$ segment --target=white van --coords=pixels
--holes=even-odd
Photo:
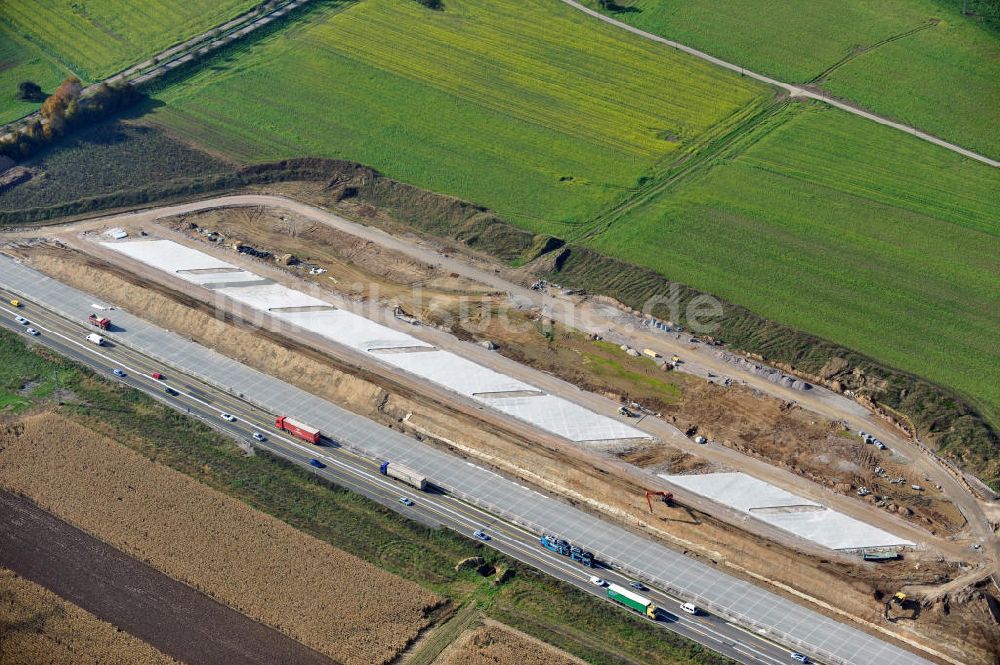
[[[688,602],[680,605],[680,609],[689,614],[696,615],[699,613],[699,608],[692,603]]]
[[[97,334],[92,333],[87,335],[86,339],[90,342],[99,346],[103,346],[104,342],[105,341],[103,337]]]

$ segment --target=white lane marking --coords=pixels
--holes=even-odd
[[[312,458],[322,459],[342,469],[350,470],[352,474],[393,493],[398,493],[398,484],[373,475],[367,476],[364,472],[328,455],[318,452],[282,435],[276,435],[269,429],[264,429],[251,422],[243,420],[249,427],[260,432],[269,432],[271,438],[282,441],[299,450]],[[107,361],[111,364],[118,365],[139,377],[153,381],[141,371],[98,350],[103,347],[85,344],[40,324],[34,323],[34,327],[40,329]],[[589,580],[589,576],[584,574],[568,561],[557,557],[548,551],[534,548],[527,549],[517,541],[500,541],[540,559],[545,558],[550,562],[566,569],[575,577],[583,581]],[[685,627],[722,644],[745,644],[705,626],[700,629],[693,622],[678,615],[676,623],[683,623]],[[454,519],[474,527],[478,526],[470,517],[453,510],[426,496],[420,501],[437,507],[441,511],[452,515]],[[191,394],[178,390],[179,394],[211,410],[215,409],[214,405]],[[482,509],[467,503],[461,502],[463,506],[490,519],[503,519]],[[510,528],[516,529],[533,538],[535,534],[518,525],[502,521]],[[11,314],[15,313],[1,305],[0,310]],[[471,466],[479,466],[466,462]],[[665,592],[659,592],[666,597]],[[127,348],[132,348],[122,343]]]

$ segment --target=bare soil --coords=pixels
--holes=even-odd
[[[583,661],[543,642],[503,624],[490,620],[485,620],[482,624],[464,632],[434,661],[434,665],[583,665]]]
[[[36,504],[136,558],[343,664],[366,664],[391,662],[430,622],[429,613],[443,603],[443,599],[410,582],[383,571],[155,462],[105,437],[54,414],[31,416],[0,431],[0,487],[29,496]],[[299,662],[296,658],[275,658],[268,662]]]
[[[616,347],[545,320],[537,312],[512,309],[501,294],[490,293],[484,286],[344,232],[282,210],[254,207],[212,210],[158,221],[161,226],[202,242],[250,245],[278,255],[293,254],[303,262],[288,269],[291,273],[342,295],[399,305],[426,324],[447,326],[458,338],[496,342],[500,353],[518,362],[554,375],[586,390],[623,402],[636,402],[653,412],[662,413],[682,431],[696,432],[743,453],[755,456],[848,496],[863,488],[871,492],[864,500],[926,528],[931,534],[956,535],[966,524],[957,507],[899,458],[874,452],[873,448],[844,434],[843,427],[804,409],[738,385],[727,387],[680,373],[663,371],[650,357],[629,357]],[[653,450],[621,450],[624,460],[658,472],[706,472],[712,465],[666,445]],[[392,229],[392,223],[372,209],[364,221]],[[309,274],[312,266],[328,271],[320,275]],[[925,487],[920,492],[910,489],[915,484]],[[354,215],[366,212],[353,206]]]
[[[25,498],[0,490],[0,532],[5,546],[0,552],[0,564],[29,579],[17,585],[10,576],[0,580],[14,584],[0,604],[5,630],[0,630],[0,663],[84,662],[89,654],[95,656],[90,662],[173,663],[172,657],[192,665],[262,665],[283,662],[329,665],[333,661],[272,629],[245,616],[55,517]]]
[[[124,665],[169,665],[177,662],[143,641],[65,600],[40,585],[21,576],[9,569],[0,568],[0,664],[29,663],[47,663],[51,665],[74,665],[84,662],[112,662]]]
[[[888,624],[882,616],[881,594],[892,593],[902,584],[940,584],[961,574],[953,564],[927,556],[908,556],[906,561],[881,567],[839,557],[806,554],[692,509],[656,505],[651,517],[643,495],[643,481],[617,459],[582,454],[578,448],[522,439],[480,423],[470,428],[470,417],[368,374],[262,330],[244,330],[214,316],[205,303],[102,261],[64,250],[36,249],[28,252],[35,266],[80,289],[99,282],[106,296],[136,309],[155,322],[356,411],[418,435],[468,457],[472,457],[561,496],[583,508],[616,518],[621,522],[744,577],[772,584],[780,593],[819,602],[822,610],[843,619],[841,611],[867,622],[868,627],[883,626],[958,654],[974,653],[978,659],[993,643],[957,639],[936,621]],[[659,405],[665,410],[684,403],[687,389],[692,409],[709,409],[695,399],[704,383],[650,369],[648,361],[633,367],[632,359],[610,363],[617,351],[585,339],[571,343],[590,344],[598,363],[567,343],[569,357],[582,356],[618,380],[632,372],[656,379],[657,383],[638,382],[665,395]],[[704,470],[704,461],[679,455],[675,448],[623,450],[621,454],[641,462],[644,456],[654,464],[677,464],[681,469]],[[547,339],[543,321],[540,327],[521,334]],[[950,618],[965,612],[963,605],[952,605]],[[522,339],[508,345],[512,348],[531,349]],[[753,421],[761,432],[774,422]],[[784,414],[780,401],[766,406]],[[762,399],[749,391],[741,400]],[[737,402],[739,408],[752,410],[750,403]],[[798,427],[796,413],[790,426]]]

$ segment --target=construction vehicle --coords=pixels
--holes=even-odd
[[[895,603],[902,606],[906,602],[907,596],[904,592],[896,592],[891,599],[891,602]]]
[[[10,305],[16,308],[22,307],[21,306],[21,302],[17,299],[13,299],[9,300]]]
[[[654,350],[649,348],[646,348],[641,352],[645,355],[653,359],[657,359],[663,357],[659,353]]]
[[[86,339],[90,342],[99,346],[103,346],[105,340],[102,336],[92,333],[87,335]]]
[[[661,497],[657,500],[661,500],[664,504],[671,505],[673,500],[673,495],[671,492],[663,491],[655,491],[645,490],[645,496],[650,512],[653,513],[651,498],[653,496]]]
[[[381,463],[379,470],[381,474],[395,479],[405,483],[422,491],[426,489],[428,483],[426,477],[414,470],[399,464],[386,461]]]
[[[100,328],[103,330],[108,330],[111,325],[111,319],[104,317],[99,317],[94,314],[91,314],[87,317],[90,324]]]
[[[284,431],[310,443],[314,444],[318,444],[321,436],[320,431],[317,429],[285,416],[278,416],[275,424],[277,429]]]
[[[573,545],[567,541],[551,535],[543,534],[539,540],[541,545],[547,549],[578,562],[587,567],[594,567],[594,555],[590,552]]]
[[[612,601],[643,614],[648,617],[655,620],[657,617],[657,609],[651,600],[630,590],[615,584],[610,584],[606,589],[607,597]]]
[[[618,410],[618,414],[630,418],[636,416],[625,406],[620,406]]]

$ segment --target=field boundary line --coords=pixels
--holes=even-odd
[[[793,97],[801,97],[816,100],[871,121],[900,131],[995,168],[1000,168],[1000,162],[953,143],[944,140],[903,123],[889,119],[804,87],[780,81],[721,59],[689,46],[643,30],[627,24],[583,5],[575,0],[559,0],[567,5],[594,18],[639,36],[665,45],[739,74],[785,90]]]
[[[885,38],[870,45],[849,53],[839,60],[822,71],[808,82],[811,84],[818,84],[824,80],[833,72],[856,59],[869,53],[887,44],[909,36],[926,29],[938,26],[941,21],[934,19],[930,19],[909,30]]]

